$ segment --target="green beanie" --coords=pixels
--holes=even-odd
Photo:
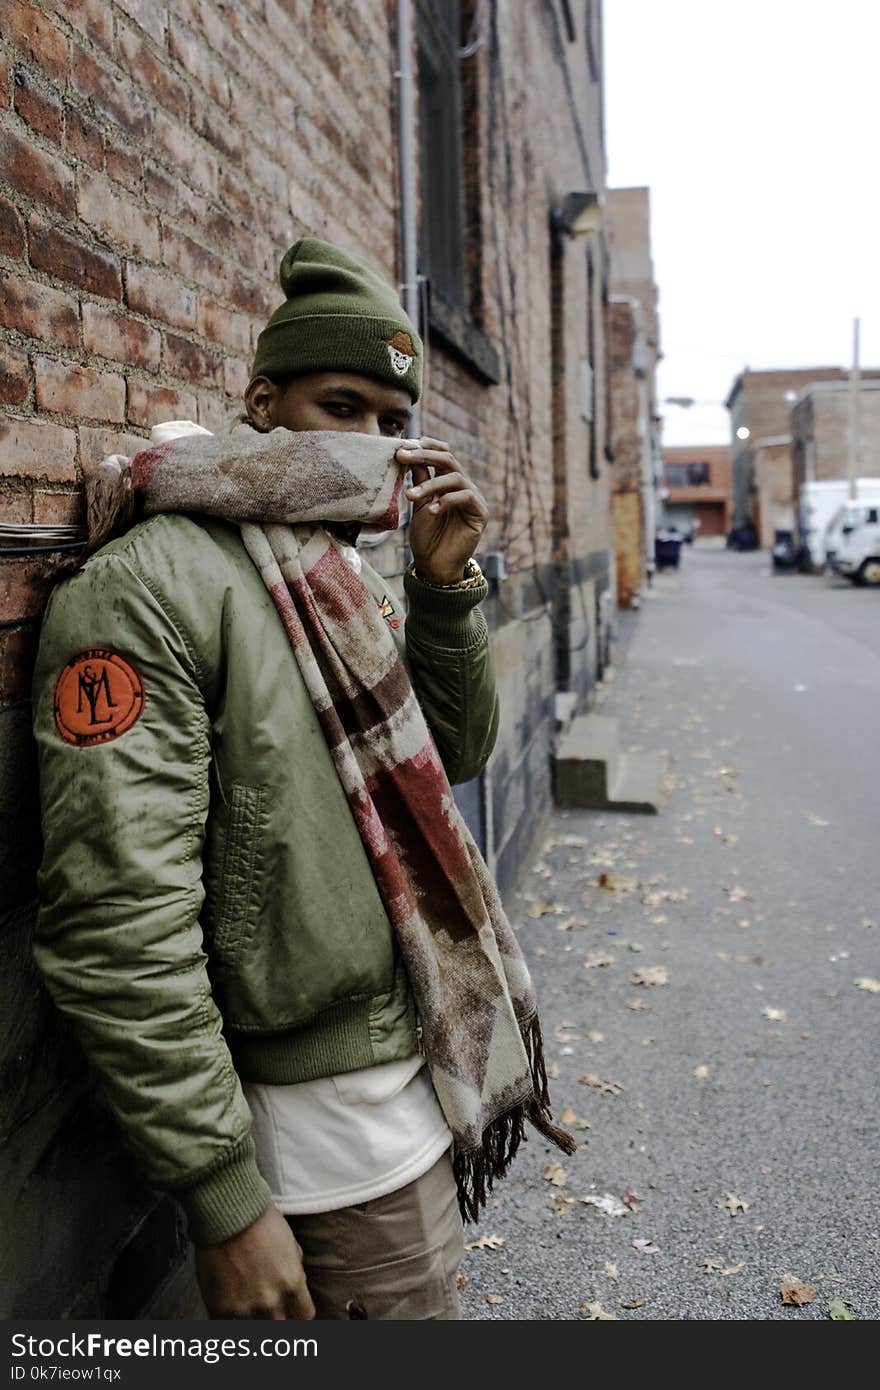
[[[312,236],[298,240],[282,257],[279,279],[287,299],[273,314],[259,336],[250,378],[264,374],[275,376],[336,369],[360,373],[408,390],[414,402],[420,395],[422,344],[392,285],[367,261]]]

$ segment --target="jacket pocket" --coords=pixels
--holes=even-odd
[[[244,947],[255,928],[255,919],[259,901],[259,870],[261,857],[266,795],[264,788],[235,784],[232,790],[225,848],[219,886],[213,942],[216,959],[225,966],[236,966]]]

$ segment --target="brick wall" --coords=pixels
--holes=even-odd
[[[238,412],[256,335],[280,297],[275,281],[278,259],[295,236],[312,232],[368,254],[393,278],[400,274],[392,0],[0,0],[0,505],[4,522],[70,523],[81,519],[81,481],[108,451],[133,452],[157,421],[184,416],[219,430]],[[503,883],[511,885],[549,806],[560,585],[570,593],[563,638],[575,687],[586,698],[608,646],[602,597],[611,584],[601,274],[594,276],[590,303],[586,249],[579,241],[564,246],[565,305],[554,423],[548,230],[550,210],[568,191],[604,186],[599,84],[589,80],[581,17],[570,42],[554,5],[486,6],[484,43],[468,63],[471,236],[481,328],[500,357],[500,383],[489,386],[454,354],[431,345],[423,427],[449,440],[491,500],[493,517],[485,548],[503,550],[509,573],[487,603],[503,700],[502,736],[488,775],[461,798]],[[27,701],[30,666],[50,558],[11,554],[0,550],[0,789],[4,829],[0,867],[7,910],[0,924],[0,1139],[3,1174],[0,1227],[17,1235],[0,1250],[4,1314],[103,1316],[176,1313],[193,1306],[178,1209],[143,1189],[116,1142],[86,1073],[33,976],[28,949],[40,839]],[[553,550],[553,436],[562,410],[567,453],[562,483],[568,542],[563,560]],[[592,326],[597,381],[595,421],[583,420],[577,376]],[[406,550],[398,536],[373,555],[383,573],[399,575]]]

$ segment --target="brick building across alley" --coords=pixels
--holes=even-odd
[[[730,451],[726,446],[672,446],[663,450],[663,490],[662,521],[664,525],[680,527],[702,539],[726,535],[730,528],[732,515],[732,485]]]
[[[174,1316],[190,1307],[181,1216],[175,1204],[143,1189],[29,963],[40,833],[27,693],[39,619],[59,541],[38,527],[82,525],[82,480],[108,452],[136,452],[155,422],[184,417],[222,431],[239,411],[256,335],[281,297],[275,279],[279,257],[295,237],[310,232],[364,252],[401,282],[395,4],[389,0],[177,0],[159,7],[135,0],[0,0],[0,353],[2,520],[31,530],[0,552],[0,726],[2,730],[2,1043],[0,1047],[0,1306],[6,1316]],[[555,695],[570,690],[583,706],[607,659],[615,580],[610,504],[613,474],[605,361],[605,310],[611,290],[603,232],[582,236],[558,211],[570,193],[604,194],[600,6],[502,5],[413,0],[419,122],[422,281],[429,326],[422,432],[445,437],[488,496],[494,516],[481,553],[494,580],[487,605],[504,712],[497,751],[485,776],[459,792],[465,814],[503,886],[510,886],[549,810]],[[395,534],[372,557],[394,585],[406,561],[403,539]]]

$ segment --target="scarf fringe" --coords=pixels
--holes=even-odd
[[[555,1144],[567,1155],[574,1153],[578,1146],[573,1136],[552,1121],[549,1092],[540,1023],[536,1014],[523,1028],[521,1034],[529,1062],[533,1088],[532,1097],[494,1120],[484,1132],[481,1148],[456,1153],[453,1162],[460,1211],[464,1222],[477,1222],[496,1180],[504,1176],[525,1137],[525,1124],[527,1120],[546,1138]]]

